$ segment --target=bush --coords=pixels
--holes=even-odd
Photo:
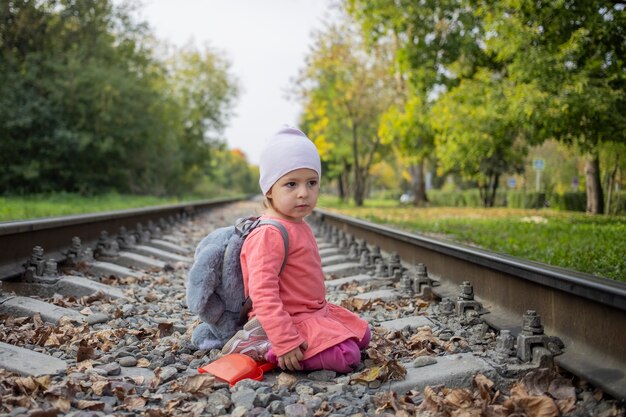
[[[399,200],[401,193],[402,192],[396,189],[395,189],[393,190],[379,190],[371,191],[368,197],[368,198],[378,200]]]
[[[478,189],[468,189],[470,190],[454,191],[430,190],[427,195],[432,206],[447,207],[483,207],[484,205]],[[496,191],[496,197],[495,206],[504,206],[506,194],[504,191]]]
[[[507,208],[537,209],[545,207],[546,199],[546,194],[542,192],[509,191],[507,194]]]
[[[613,194],[609,213],[617,215],[626,215],[626,191],[620,191]]]
[[[586,192],[567,192],[562,194],[555,193],[551,194],[548,198],[548,204],[550,208],[558,210],[579,211],[586,211]]]
[[[586,211],[586,192],[567,192],[563,194],[552,193],[548,198],[548,203],[550,208],[558,210],[578,211],[582,212]],[[626,215],[626,191],[621,191],[613,194],[609,213],[616,215]]]

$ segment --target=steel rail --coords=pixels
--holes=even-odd
[[[44,248],[46,259],[52,258],[58,261],[63,259],[63,251],[70,247],[73,236],[79,237],[84,245],[92,245],[99,239],[101,231],[106,230],[112,235],[116,234],[122,225],[130,230],[134,230],[138,222],[145,226],[148,221],[158,222],[162,218],[168,219],[170,216],[189,215],[211,208],[241,200],[241,197],[226,198],[196,201],[184,203],[115,211],[11,222],[0,222],[0,281],[18,277],[24,271],[23,264],[31,255],[33,247],[40,246]]]
[[[425,263],[430,276],[439,280],[441,286],[433,290],[440,296],[457,296],[458,286],[464,281],[470,281],[477,298],[489,312],[484,317],[488,324],[499,330],[508,329],[515,335],[521,330],[522,316],[527,310],[536,310],[540,315],[547,335],[560,337],[566,345],[565,352],[555,358],[555,362],[563,368],[590,381],[617,399],[626,399],[626,284],[592,275],[509,256],[399,230],[317,208],[314,213],[320,220],[369,243],[378,245],[386,252],[398,252],[404,262],[411,264]]]

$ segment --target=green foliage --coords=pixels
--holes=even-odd
[[[582,2],[535,2],[475,0],[432,2],[369,0],[344,0],[344,4],[360,25],[363,36],[372,44],[387,44],[399,67],[395,74],[401,86],[406,79],[413,88],[404,98],[415,96],[427,100],[435,135],[434,155],[440,163],[440,175],[450,172],[461,174],[466,179],[478,182],[486,205],[492,204],[499,176],[506,173],[521,175],[526,146],[540,144],[553,138],[573,148],[575,152],[587,156],[590,168],[586,178],[588,207],[593,212],[601,212],[602,192],[600,177],[602,171],[608,173],[601,179],[607,189],[622,177],[623,151],[598,157],[606,144],[623,145],[626,141],[626,74],[623,58],[626,54],[626,9],[623,4],[594,0]],[[388,110],[388,131],[401,132],[401,115],[410,113],[405,99],[399,106]],[[411,149],[405,157],[420,158],[428,146]],[[409,141],[418,136],[410,133],[400,133],[395,142]],[[547,192],[553,192],[551,178],[544,177]],[[599,160],[610,167],[597,169]],[[419,126],[420,117],[411,117],[412,122]],[[561,194],[567,190],[562,187],[556,190]]]
[[[402,0],[391,2],[384,0],[345,0],[344,5],[360,26],[363,35],[369,44],[385,47],[395,57],[394,74],[395,82],[394,89],[395,101],[382,118],[379,135],[396,149],[399,162],[406,166],[410,178],[410,186],[419,204],[426,201],[424,178],[425,160],[435,161],[435,133],[432,128],[430,111],[435,97],[441,92],[458,84],[461,78],[472,73],[477,64],[483,60],[484,54],[479,42],[481,30],[471,9],[462,1],[417,2],[410,0]]]
[[[507,194],[507,207],[511,208],[530,209],[538,209],[546,207],[546,194],[543,192],[521,191],[509,191]]]
[[[365,37],[373,43],[390,37],[398,51],[396,57],[401,67],[401,72],[407,75],[410,82],[419,93],[415,95],[422,97],[428,96],[436,85],[449,87],[456,85],[461,77],[472,73],[474,67],[485,58],[479,42],[482,34],[481,27],[468,3],[464,1],[427,1],[399,0],[392,2],[385,0],[348,0],[343,3],[360,24]]]
[[[159,195],[190,192],[198,178],[211,172],[211,158],[237,92],[235,82],[228,74],[229,64],[212,51],[175,50],[169,64],[157,58],[153,48],[154,42],[146,25],[132,18],[132,6],[118,5],[110,0],[50,0],[45,2],[25,1],[2,2],[0,6],[0,194],[35,193],[64,190],[84,194],[102,193],[111,190],[126,193],[149,193]]]
[[[346,20],[327,27],[325,31],[317,34],[314,45],[307,59],[307,64],[293,87],[304,103],[303,126],[320,151],[326,174],[329,179],[337,178],[343,195],[347,195],[349,188],[358,204],[362,203],[371,167],[387,152],[378,132],[380,118],[391,102],[393,93],[390,87],[389,62],[384,50],[368,50]]]
[[[586,209],[586,193],[582,192],[566,192],[561,194],[555,193],[551,193],[548,198],[548,206],[553,209],[558,210],[576,211],[580,211],[584,212]]]
[[[436,131],[435,140],[441,168],[444,172],[458,172],[463,178],[476,180],[482,193],[484,206],[491,206],[495,203],[494,198],[500,178],[504,173],[519,171],[526,151],[526,144],[520,140],[520,130],[511,112],[509,98],[515,90],[505,81],[487,71],[480,71],[472,80],[462,80],[460,85],[441,97],[434,106],[432,112],[432,124]]]
[[[345,214],[419,233],[441,237],[461,243],[475,245],[485,249],[575,270],[626,282],[626,259],[623,255],[623,237],[626,233],[626,223],[623,217],[609,216],[601,217],[589,216],[582,213],[567,213],[544,210],[482,209],[456,208],[452,209],[432,208],[350,208],[344,207],[340,210]]]
[[[552,192],[548,194],[544,192],[520,191],[509,191],[507,194],[507,207],[512,208],[528,208],[539,209],[545,207],[556,210],[567,211],[577,211],[582,212],[586,211],[586,192],[574,191],[560,193]],[[613,205],[611,209],[611,214],[626,214],[625,206],[623,200],[626,194],[623,192],[613,200]]]
[[[376,191],[370,192],[369,197],[365,201],[377,200],[380,201],[399,201],[401,193],[398,189],[383,189]]]
[[[616,215],[626,216],[626,191],[621,191],[616,194],[614,198],[612,198],[609,210],[609,214]]]
[[[626,72],[624,57],[626,53],[626,9],[623,4],[594,0],[571,2],[520,2],[516,0],[507,0],[496,2],[477,0],[474,3],[490,37],[486,40],[486,49],[506,70],[507,78],[521,88],[527,111],[518,112],[528,138],[537,143],[551,138],[573,145],[588,155],[587,184],[587,209],[596,214],[602,214],[603,198],[598,156],[600,145],[607,142],[626,143],[626,93]]]
[[[567,7],[558,2],[520,3],[516,0],[508,0],[496,3],[479,1],[479,12],[492,34],[487,41],[487,49],[496,54],[497,59],[506,65],[509,79],[524,86],[526,91],[538,93],[539,100],[533,100],[534,111],[528,114],[528,121],[533,130],[533,137],[538,140],[554,137],[568,143],[576,143],[587,150],[593,150],[599,142],[608,141],[624,142],[626,138],[626,116],[622,110],[626,105],[624,60],[626,40],[626,33],[623,29],[626,22],[626,11],[623,6],[609,4],[600,0],[568,3]]]
[[[429,192],[429,202],[431,206],[448,207],[484,207],[484,203],[480,191],[477,189],[468,189],[470,190],[453,191],[431,190]],[[505,201],[506,193],[501,191],[496,194],[495,206],[503,206]]]

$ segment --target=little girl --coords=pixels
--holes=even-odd
[[[257,360],[266,360],[288,370],[332,370],[345,373],[354,369],[360,363],[360,351],[369,344],[371,334],[367,322],[344,308],[328,303],[325,298],[325,288],[320,256],[314,235],[304,218],[311,213],[316,205],[320,187],[321,164],[317,149],[304,133],[295,128],[285,127],[269,139],[260,157],[260,185],[265,198],[266,213],[262,217],[276,220],[284,226],[288,233],[288,254],[285,253],[284,239],[279,229],[271,225],[257,228],[246,239],[240,256],[246,295],[254,302],[247,324],[225,344],[223,354],[236,352],[246,354]],[[284,269],[280,271],[286,254],[287,260]]]

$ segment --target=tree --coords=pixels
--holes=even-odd
[[[479,41],[482,33],[476,17],[465,1],[424,1],[400,0],[391,2],[386,0],[345,0],[347,9],[361,25],[361,31],[370,44],[383,44],[394,52],[396,63],[396,104],[386,116],[387,133],[395,137],[400,153],[409,163],[416,206],[427,201],[424,178],[424,160],[434,152],[433,137],[428,123],[424,117],[438,93],[457,85],[462,77],[470,76],[485,57],[479,46]]]
[[[588,155],[586,167],[587,207],[588,212],[599,214],[603,212],[603,193],[600,178],[599,153],[600,145],[605,142],[626,143],[626,115],[623,110],[626,106],[624,57],[626,53],[626,11],[623,3],[600,1],[519,2],[515,0],[497,1],[476,1],[476,6],[487,25],[489,36],[486,46],[506,68],[506,77],[520,86],[519,91],[527,91],[533,104],[533,110],[525,114],[530,137],[536,143],[553,137],[564,143],[574,145]]]
[[[511,98],[515,93],[514,88],[508,88],[507,82],[486,70],[477,73],[473,79],[462,80],[460,85],[441,97],[434,106],[432,112],[432,123],[436,132],[435,139],[439,159],[442,170],[457,172],[466,179],[472,179],[477,181],[485,208],[494,205],[496,192],[501,175],[523,165],[523,158],[526,152],[526,145],[522,138],[518,123],[511,111],[511,102],[516,102]]]
[[[213,140],[221,133],[237,89],[228,73],[229,65],[212,51],[196,52],[183,51],[175,60],[176,66],[167,66],[155,57],[154,42],[146,25],[132,18],[132,7],[125,4],[117,6],[111,0],[51,0],[46,2],[22,0],[0,2],[0,193],[25,193],[59,191],[94,193],[110,190],[122,192],[162,194],[187,192],[193,184],[190,173],[199,160],[206,167]]]
[[[418,206],[428,201],[425,184],[424,173],[424,160],[430,156],[433,151],[434,143],[434,136],[429,118],[430,110],[426,104],[417,96],[412,96],[400,110],[397,105],[392,105],[383,116],[378,134],[398,149],[400,157],[408,166],[414,198],[414,204]]]
[[[168,94],[177,104],[178,119],[175,127],[178,142],[181,149],[182,181],[184,187],[191,189],[200,176],[212,176],[213,171],[221,169],[212,160],[212,154],[224,153],[222,134],[228,120],[232,114],[232,108],[239,91],[237,82],[229,73],[230,63],[221,57],[206,44],[201,52],[191,46],[175,49],[167,61],[168,75]],[[231,159],[225,159],[221,162],[227,163]]]
[[[115,8],[107,1],[90,1],[81,2],[61,1],[40,2],[26,1],[4,2],[0,10],[1,54],[0,95],[2,99],[0,114],[0,175],[3,192],[11,191],[37,192],[58,190],[77,191],[85,193],[114,188],[125,190],[135,187],[144,190],[146,185],[134,167],[149,156],[134,151],[144,150],[169,156],[175,146],[163,139],[159,94],[152,86],[159,75],[149,53],[139,45],[145,37],[144,28],[129,20],[125,10]],[[155,172],[163,177],[168,175],[167,168]]]
[[[384,50],[366,50],[360,38],[347,20],[339,24],[328,27],[326,31],[318,34],[306,65],[295,87],[299,96],[305,103],[305,112],[302,117],[304,125],[309,127],[309,134],[320,150],[322,158],[331,171],[336,174],[350,168],[352,176],[352,193],[356,204],[360,206],[364,203],[367,182],[371,167],[383,154],[384,146],[378,133],[379,123],[382,115],[391,102],[391,93],[389,71],[389,60]],[[340,188],[345,187],[345,183],[340,181]]]

